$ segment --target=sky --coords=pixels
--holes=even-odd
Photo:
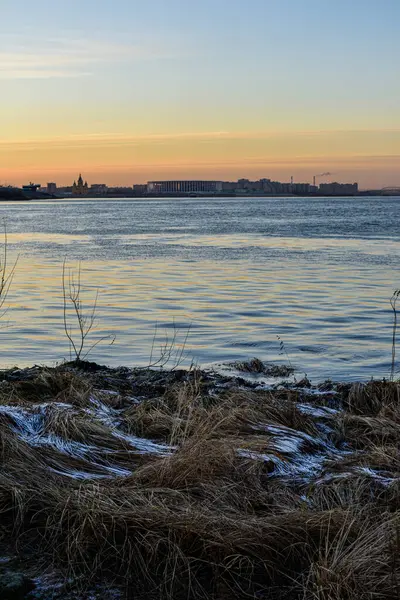
[[[400,80],[398,66],[400,54],[400,0],[182,0],[0,0],[1,14],[0,57],[0,183],[22,184],[31,180],[45,185],[49,180],[68,186],[81,173],[91,183],[130,185],[156,179],[207,179],[268,178],[284,181],[311,181],[314,174],[332,172],[328,180],[359,181],[362,188],[400,185]]]

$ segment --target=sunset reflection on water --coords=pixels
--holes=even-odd
[[[328,200],[272,199],[225,200],[103,201],[63,201],[0,205],[1,216],[7,216],[10,257],[20,255],[8,302],[10,310],[3,319],[1,361],[4,366],[38,363],[52,364],[69,357],[67,340],[63,332],[61,271],[64,257],[71,268],[82,262],[83,299],[89,301],[99,291],[97,328],[93,337],[116,334],[113,346],[99,345],[93,352],[91,359],[114,365],[144,365],[149,361],[155,326],[158,322],[158,346],[164,339],[164,331],[177,328],[182,340],[189,325],[191,330],[187,346],[188,357],[202,365],[257,356],[263,360],[284,362],[285,358],[279,355],[278,334],[284,340],[291,360],[299,370],[313,377],[353,378],[386,375],[389,368],[391,318],[388,300],[399,279],[400,236],[393,217],[390,229],[384,226],[385,211],[400,212],[395,199]],[[330,202],[331,224],[324,217],[326,202]]]

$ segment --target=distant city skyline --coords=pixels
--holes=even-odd
[[[323,176],[332,175],[331,172],[313,176],[313,183],[303,182],[295,182],[293,178],[288,182],[281,182],[267,178],[252,181],[246,178],[241,178],[235,181],[201,180],[153,180],[143,184],[135,184],[131,186],[108,186],[103,183],[89,183],[83,179],[82,174],[71,185],[65,186],[58,186],[56,182],[48,182],[46,186],[41,186],[32,182],[24,186],[22,191],[29,194],[44,193],[60,197],[78,196],[83,197],[111,197],[122,194],[128,197],[163,195],[192,195],[190,194],[217,196],[222,195],[234,196],[239,195],[255,195],[268,196],[293,195],[297,196],[306,195],[356,195],[361,191],[357,182],[318,182]],[[378,192],[386,193],[390,190],[386,188]]]
[[[29,180],[67,185],[82,171],[88,180],[113,185],[129,185],[155,180],[180,179],[233,180],[243,177],[255,180],[266,176],[279,181],[311,182],[314,174],[329,171],[340,181],[358,181],[362,189],[400,185],[400,79],[396,77],[400,43],[396,28],[400,18],[399,0],[336,0],[330,3],[319,0],[208,0],[189,4],[183,0],[116,0],[112,3],[90,0],[59,3],[49,0],[22,0],[3,0],[0,48],[0,78],[3,87],[0,102],[0,182],[21,185]]]
[[[223,183],[225,184],[245,182],[269,182],[276,183],[287,186],[306,186],[319,188],[322,185],[340,184],[341,185],[357,185],[359,190],[377,189],[377,191],[382,189],[400,189],[400,185],[384,185],[375,188],[359,186],[359,182],[340,178],[338,173],[324,172],[326,173],[316,173],[308,180],[297,180],[292,176],[286,179],[280,179],[269,176],[264,173],[262,177],[253,178],[244,176],[234,178],[218,179],[194,178],[196,179],[184,178],[174,179],[170,178],[162,179],[158,179],[152,178],[145,181],[131,181],[126,183],[119,181],[109,184],[103,178],[101,182],[99,177],[93,181],[88,178],[84,181],[82,177],[82,173],[67,182],[58,181],[34,182],[31,178],[25,177],[22,184],[14,182],[4,182],[0,181],[0,187],[26,187],[28,180],[33,185],[43,190],[46,188],[49,193],[54,193],[58,190],[63,189],[73,189],[77,186],[82,188],[94,190],[94,188],[103,190],[110,189],[127,188],[125,189],[148,187],[151,183],[159,181],[168,182],[189,182],[193,181],[207,183]]]

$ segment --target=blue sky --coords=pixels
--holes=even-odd
[[[192,2],[181,0],[112,0],[37,0],[2,0],[2,35],[0,41],[0,81],[2,85],[0,129],[4,143],[21,144],[40,139],[51,144],[64,139],[68,149],[70,136],[82,136],[81,146],[76,148],[76,165],[68,157],[68,168],[73,170],[83,163],[92,171],[110,165],[109,177],[127,177],[129,162],[144,156],[142,164],[150,174],[152,164],[178,175],[180,160],[189,174],[188,158],[193,160],[193,174],[205,173],[211,163],[224,169],[222,156],[234,163],[225,173],[233,176],[241,161],[254,159],[251,173],[258,174],[257,160],[280,162],[276,176],[284,176],[283,161],[299,159],[298,140],[290,137],[305,133],[303,158],[328,159],[333,147],[337,161],[355,157],[380,155],[379,166],[351,172],[372,182],[397,181],[400,119],[400,79],[398,75],[400,0],[207,0]],[[48,176],[66,163],[59,148],[59,163],[52,159],[47,175],[44,165],[49,153],[35,157],[28,145],[10,158],[0,177],[28,168]],[[121,142],[117,151],[110,153],[110,138],[101,157],[86,148],[93,136],[113,136],[114,145],[127,135],[125,156]],[[148,140],[144,149],[133,150],[146,135],[153,141],[153,155]],[[279,136],[277,144],[260,143],[259,136]],[[235,140],[224,139],[223,147],[214,138],[220,133]],[[171,135],[171,148],[164,138],[162,150],[159,135]],[[184,144],[176,142],[176,135],[191,136]],[[382,169],[381,156],[390,156],[390,162]],[[210,145],[209,161],[204,146]],[[326,131],[335,136],[326,141]],[[309,174],[304,165],[298,171]]]

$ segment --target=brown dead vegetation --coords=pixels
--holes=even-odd
[[[99,580],[112,582],[127,599],[199,599],[380,600],[400,597],[400,464],[398,454],[400,438],[399,384],[383,382],[353,387],[348,394],[334,393],[320,397],[287,390],[266,392],[212,387],[205,374],[194,372],[171,382],[163,394],[154,375],[154,393],[134,400],[135,376],[124,375],[114,395],[97,386],[99,381],[118,379],[118,373],[90,374],[62,367],[55,369],[38,369],[26,380],[5,376],[0,391],[0,542],[40,572],[57,568],[82,586],[82,600],[85,596],[84,586]],[[3,407],[12,407],[41,415],[37,431],[24,433],[13,411]],[[160,446],[148,452],[132,447],[135,437],[145,438]],[[340,408],[339,412],[312,414],[312,407],[330,405]],[[299,464],[299,477],[285,468]],[[308,457],[311,463],[309,477],[305,473]],[[305,401],[311,409],[307,413],[301,407]],[[71,475],[84,472],[84,480]],[[126,470],[123,475],[111,469]]]

